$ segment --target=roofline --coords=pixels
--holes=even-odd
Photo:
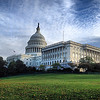
[[[78,43],[70,40],[68,41],[62,41],[52,44],[45,46],[47,47],[45,47],[41,49],[46,49],[52,46],[55,46],[61,44],[65,44],[63,45],[68,44],[72,44],[84,47],[90,47],[91,48],[100,50],[100,48],[98,47],[93,46],[88,44],[84,44]]]

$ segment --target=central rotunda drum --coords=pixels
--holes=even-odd
[[[41,56],[41,49],[45,47],[47,44],[44,37],[40,32],[40,29],[39,24],[38,22],[38,27],[36,29],[36,33],[32,35],[29,41],[28,40],[28,44],[25,49],[26,50],[25,53],[29,55],[36,56]]]

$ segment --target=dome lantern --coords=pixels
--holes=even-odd
[[[40,29],[39,24],[38,22],[38,27],[35,29],[37,30],[36,33],[40,33]]]

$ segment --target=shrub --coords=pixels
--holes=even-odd
[[[68,72],[72,72],[74,71],[70,68],[64,68],[63,71]]]

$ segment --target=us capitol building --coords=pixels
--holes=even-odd
[[[65,42],[63,41],[49,45],[48,46],[45,40],[45,37],[40,33],[40,29],[39,24],[38,22],[38,27],[36,29],[36,33],[32,35],[29,41],[28,40],[28,44],[25,49],[25,54],[15,55],[14,55],[7,57],[7,62],[10,63],[12,61],[17,61],[18,59],[23,61],[26,66],[33,66],[38,67],[42,64],[48,66],[52,65],[53,63],[57,63],[57,62],[61,64],[62,63],[68,63],[70,62],[78,64],[80,59],[87,56],[91,57],[96,63],[100,63],[100,48],[95,47],[87,44],[82,44],[71,41],[67,41]]]

